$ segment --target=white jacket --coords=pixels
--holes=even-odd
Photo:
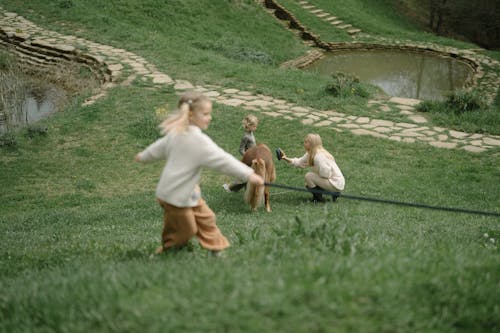
[[[166,164],[162,172],[156,191],[156,197],[172,205],[179,207],[193,207],[198,205],[201,195],[198,185],[202,167],[206,167],[234,177],[245,182],[254,171],[215,144],[199,127],[190,125],[185,133],[175,133],[171,132],[150,145],[139,155],[141,162],[148,163],[160,160],[166,160]]]

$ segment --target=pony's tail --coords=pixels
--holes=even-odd
[[[245,202],[251,206],[253,210],[260,206],[264,204],[264,194],[265,186],[254,185],[249,183],[246,187],[244,198],[245,198]],[[252,169],[254,169],[255,173],[259,175],[265,179],[265,162],[261,159],[253,159],[252,162]],[[257,166],[260,162],[262,170],[258,170]]]

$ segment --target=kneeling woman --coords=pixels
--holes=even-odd
[[[345,189],[345,179],[333,156],[327,150],[323,148],[321,137],[317,134],[308,134],[304,139],[304,148],[306,152],[301,158],[289,158],[282,152],[281,158],[296,167],[304,168],[307,167],[312,167],[312,171],[306,173],[305,178],[306,187],[312,190],[313,196],[312,202],[324,202],[322,194],[317,192],[319,190],[325,190],[333,192],[339,192]],[[333,202],[338,196],[332,195]]]

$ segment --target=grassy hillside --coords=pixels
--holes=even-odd
[[[81,107],[82,97],[41,124],[48,127],[48,135],[30,138],[22,131],[17,134],[18,146],[0,150],[0,332],[137,332],[200,332],[495,332],[500,328],[498,244],[500,231],[499,218],[400,207],[343,199],[323,205],[312,205],[307,194],[273,189],[271,198],[272,212],[250,213],[240,194],[227,194],[220,186],[231,179],[210,170],[203,172],[202,189],[205,199],[216,213],[219,227],[232,243],[224,258],[212,258],[194,241],[182,251],[157,257],[150,256],[160,239],[162,211],[154,200],[154,189],[163,164],[138,165],[132,161],[134,154],[156,138],[154,109],[166,102],[171,110],[178,99],[171,88],[155,90],[138,84],[112,89],[107,97],[88,107]],[[318,92],[328,79],[311,73],[279,69],[276,64],[304,53],[306,47],[253,1],[99,1],[95,0],[41,1],[0,1],[0,6],[19,13],[45,27],[133,51],[146,58],[174,78],[260,91],[311,106],[329,105],[333,99]],[[301,141],[306,132],[319,132],[347,178],[346,194],[363,195],[411,202],[494,211],[500,207],[498,151],[480,154],[434,148],[421,144],[408,144],[351,135],[257,114],[261,122],[256,133],[257,141],[282,148],[292,157],[303,153]],[[215,104],[209,134],[221,147],[236,155],[241,132],[240,121],[249,111]],[[277,162],[277,182],[302,188],[304,172]],[[347,110],[361,109],[367,100],[333,100]]]

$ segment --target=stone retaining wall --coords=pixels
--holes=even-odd
[[[0,27],[0,46],[9,52],[15,54],[19,62],[26,66],[34,68],[47,68],[75,63],[85,66],[93,73],[96,79],[102,84],[112,81],[111,72],[101,59],[84,53],[70,45],[58,44],[52,44],[42,40],[31,40],[27,34],[14,31]]]
[[[307,28],[295,18],[295,16],[286,9],[280,5],[277,1],[273,0],[263,0],[262,4],[267,8],[273,11],[273,13],[278,19],[289,22],[288,25],[289,28],[298,31],[300,36],[303,40],[312,42],[315,46],[323,49],[327,51],[329,47],[328,43],[322,42],[319,36],[307,30]]]
[[[284,63],[279,66],[282,68],[299,68],[299,69],[303,68],[324,57],[324,53],[314,49],[310,51],[305,55],[295,59],[293,59]]]

